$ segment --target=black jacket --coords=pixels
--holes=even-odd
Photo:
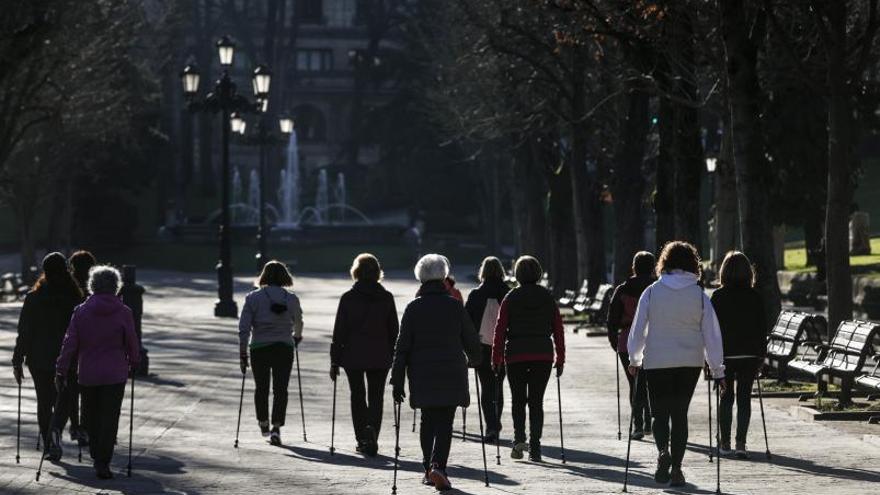
[[[54,372],[55,362],[60,352],[62,342],[69,324],[74,308],[81,302],[81,298],[66,289],[47,283],[26,294],[18,325],[18,334],[13,355],[13,366],[21,366],[25,361],[29,368]]]
[[[749,288],[740,288],[722,287],[713,293],[711,300],[719,322],[722,335],[724,356],[742,356],[746,355],[763,357],[766,352],[766,337],[768,329],[765,322],[764,305],[760,295],[756,290]]]
[[[399,325],[394,298],[381,284],[373,282],[356,282],[350,290],[343,294],[340,300],[336,316],[331,345],[331,364],[354,370],[364,370],[387,369],[391,367],[394,346],[398,336]]]
[[[619,352],[627,353],[626,341],[635,313],[640,296],[646,288],[657,280],[652,277],[631,277],[615,288],[609,306],[606,323],[608,331],[608,338],[612,348]]]
[[[470,402],[468,380],[468,366],[478,366],[481,360],[480,343],[477,333],[467,313],[461,303],[450,296],[441,281],[431,281],[422,285],[418,297],[407,306],[403,315],[393,363],[391,382],[395,389],[403,389],[405,374],[409,381],[409,401],[412,408],[468,406]]]
[[[497,281],[488,281],[483,283],[478,287],[469,293],[465,307],[476,330],[479,332],[488,299],[496,299],[499,305],[510,290],[510,287],[502,281]]]

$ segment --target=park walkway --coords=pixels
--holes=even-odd
[[[303,302],[306,326],[300,350],[308,442],[303,442],[295,373],[291,382],[291,399],[283,448],[271,447],[259,436],[251,404],[252,382],[248,378],[240,448],[233,447],[241,375],[238,369],[236,322],[210,317],[215,296],[213,276],[147,272],[141,274],[148,289],[144,321],[145,343],[150,352],[152,378],[136,383],[135,457],[133,478],[124,478],[128,437],[127,412],[120,423],[119,445],[113,467],[115,480],[96,481],[89,463],[77,464],[75,447],[67,446],[61,463],[46,463],[40,484],[33,481],[39,457],[36,449],[35,401],[28,376],[24,389],[22,463],[15,465],[16,390],[9,365],[20,304],[0,304],[0,493],[178,493],[273,494],[277,493],[338,494],[389,494],[391,487],[394,432],[388,391],[378,459],[366,459],[355,453],[344,374],[339,382],[335,457],[329,455],[332,385],[327,374],[330,335],[338,297],[351,283],[343,277],[298,277],[295,287]],[[495,466],[495,448],[488,449],[491,488],[484,488],[480,444],[476,436],[460,441],[461,415],[457,416],[449,472],[458,494],[618,493],[622,485],[626,441],[618,441],[613,357],[604,338],[587,338],[567,332],[568,362],[562,384],[567,465],[560,462],[555,383],[546,392],[545,463],[513,462],[503,446],[500,466]],[[793,419],[783,407],[773,406],[766,413],[774,461],[763,460],[759,412],[755,406],[751,440],[754,462],[722,461],[722,491],[737,494],[794,493],[849,495],[880,493],[880,447],[858,433]],[[691,447],[685,458],[685,473],[691,485],[679,493],[715,493],[715,466],[707,461],[707,404],[705,384],[701,382],[692,406]],[[412,411],[404,407],[401,436],[402,464],[398,484],[401,495],[434,493],[434,489],[420,486],[420,457],[417,435],[411,432]],[[655,456],[651,442],[633,442],[631,493],[661,493],[652,480]],[[403,274],[386,282],[402,310],[418,286]],[[478,433],[476,408],[470,407],[467,416],[467,433]],[[242,302],[247,280],[241,279],[237,288],[237,300]],[[511,432],[509,406],[505,410],[505,438]]]

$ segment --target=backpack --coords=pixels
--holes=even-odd
[[[494,340],[494,331],[500,309],[500,305],[497,299],[491,298],[487,298],[485,308],[482,317],[479,332],[481,343],[487,345],[492,345]]]

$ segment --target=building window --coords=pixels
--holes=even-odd
[[[313,143],[323,142],[326,141],[326,122],[324,117],[320,110],[313,106],[309,105],[301,105],[293,109],[297,136],[300,142]]]
[[[323,23],[324,14],[323,9],[323,0],[296,0],[295,9],[296,19],[298,23],[319,24]]]
[[[301,49],[296,51],[296,69],[300,72],[325,72],[333,69],[333,54],[331,50],[327,49]]]
[[[353,26],[357,7],[356,0],[326,0],[326,15],[328,25],[335,27],[349,27]]]

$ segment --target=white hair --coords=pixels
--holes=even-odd
[[[108,265],[97,265],[92,267],[89,271],[88,289],[93,294],[110,294],[117,295],[121,287],[121,274],[116,268]]]
[[[414,273],[417,280],[422,283],[438,280],[443,280],[448,276],[450,269],[450,265],[448,259],[444,256],[432,253],[426,255],[419,259],[414,268]]]

